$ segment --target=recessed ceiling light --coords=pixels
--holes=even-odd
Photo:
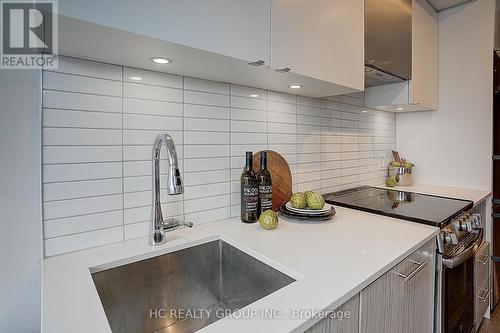
[[[256,98],[260,96],[257,94],[250,94],[249,96],[253,98]]]
[[[151,61],[158,64],[168,64],[172,62],[172,60],[168,58],[164,57],[151,57],[150,60]]]
[[[405,109],[402,107],[397,107],[396,110],[398,111],[402,111]]]
[[[129,79],[131,80],[138,81],[142,80],[142,77],[134,76],[130,76]]]
[[[362,110],[361,113],[368,113],[368,111],[366,110]]]
[[[289,88],[292,89],[299,89],[303,87],[303,85],[295,84],[289,85]]]

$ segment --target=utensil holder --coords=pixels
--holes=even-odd
[[[412,175],[412,171],[413,167],[406,168],[404,167],[394,167],[390,165],[388,167],[389,178],[395,176],[396,178],[397,184],[400,186],[409,186],[413,185]]]

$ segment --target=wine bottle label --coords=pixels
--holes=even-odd
[[[272,209],[272,185],[268,184],[263,184],[259,185],[259,194],[260,208],[260,212],[262,212],[269,209]]]
[[[242,187],[242,193],[241,203],[247,213],[257,212],[258,206],[258,197],[259,193],[258,191],[258,187],[254,185],[248,185]]]

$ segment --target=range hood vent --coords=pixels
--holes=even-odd
[[[411,79],[412,59],[412,0],[365,0],[365,87],[384,85],[399,82]]]
[[[369,87],[385,85],[395,83],[403,82],[404,80],[394,75],[385,72],[376,68],[370,67],[369,65],[365,65],[365,87]]]

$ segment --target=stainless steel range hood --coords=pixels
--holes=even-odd
[[[436,11],[426,0],[365,0],[365,106],[392,112],[418,111],[433,110],[437,108],[437,73],[438,51],[438,19]]]
[[[407,81],[412,78],[412,6],[415,0],[365,0],[365,87],[379,86]],[[458,6],[468,2],[473,2],[478,0],[426,0],[427,6],[431,7],[437,12]]]
[[[412,0],[365,0],[365,86],[369,87],[400,82],[411,79],[412,43]]]

